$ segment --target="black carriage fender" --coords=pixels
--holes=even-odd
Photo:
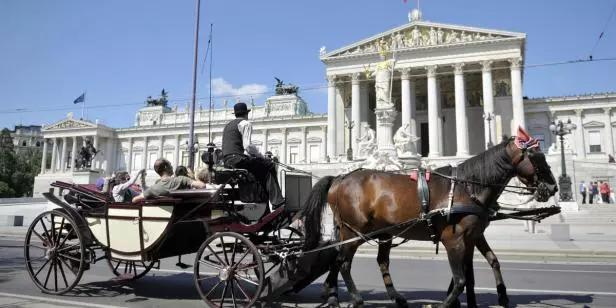
[[[47,192],[42,195],[49,201],[60,207],[51,210],[57,212],[61,212],[70,216],[72,220],[76,223],[79,230],[82,234],[86,243],[91,243],[93,238],[87,223],[84,217],[78,213],[76,209],[67,204],[51,193]]]

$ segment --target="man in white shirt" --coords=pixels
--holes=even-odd
[[[228,123],[225,127],[223,133],[223,141],[222,148],[225,168],[234,168],[245,169],[252,173],[258,181],[264,185],[268,192],[269,199],[274,209],[284,205],[285,201],[282,195],[280,187],[277,179],[275,166],[273,162],[263,157],[256,147],[251,144],[252,125],[247,119],[250,109],[248,109],[245,103],[238,103],[234,105],[234,114],[236,118]]]

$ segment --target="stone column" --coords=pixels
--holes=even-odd
[[[142,162],[142,169],[148,169],[147,160],[148,162],[148,137],[146,136],[142,139],[144,139],[143,151]]]
[[[164,156],[163,148],[164,146],[164,136],[161,135],[160,138],[160,145],[158,154],[158,158],[163,158]]]
[[[57,158],[58,146],[57,138],[53,138],[52,156],[51,171],[53,174],[57,170],[57,166],[58,162]]]
[[[411,125],[411,104],[412,104],[411,100],[410,77],[410,68],[405,68],[401,70],[401,125],[403,126],[407,124]],[[412,125],[411,130],[413,131]]]
[[[578,135],[577,140],[581,141],[579,142],[577,148],[577,154],[579,158],[585,159],[586,157],[586,145],[583,126],[583,109],[577,109],[575,110],[576,116],[576,122],[577,128],[575,133]]]
[[[97,154],[92,161],[91,164],[92,169],[99,169],[101,161],[100,160],[100,155]],[[93,140],[93,145],[94,147],[98,152],[99,148],[99,139],[98,135],[94,135]]]
[[[337,156],[336,145],[336,97],[336,76],[327,76],[328,82],[328,128],[327,149],[330,159],[335,159]]]
[[[426,67],[427,73],[428,109],[429,150],[428,157],[432,158],[441,156],[441,152],[439,150],[438,121],[439,121],[438,114],[437,89],[436,70],[437,66],[430,66]]]
[[[105,146],[106,144],[106,149],[104,155],[104,162],[102,166],[102,168],[107,175],[110,175],[113,171],[114,167],[114,157],[117,151],[114,151],[113,144],[114,139],[110,137],[106,139]]]
[[[180,165],[181,158],[180,157],[180,135],[176,135],[175,146],[175,154],[174,152],[175,165],[176,167]]]
[[[47,154],[48,149],[47,148],[47,139],[45,138],[43,138],[43,150],[42,155],[41,170],[40,174],[45,174],[46,170]]]
[[[361,100],[360,81],[360,73],[352,73],[352,89],[351,110],[352,120],[354,124],[352,131],[351,142],[354,153],[354,156],[356,156],[358,152],[358,147],[357,138],[359,137],[361,125],[361,109],[360,104]]]
[[[360,98],[360,117],[362,120],[362,122],[368,122],[369,120],[369,94],[370,86],[368,80],[366,80],[360,84],[360,93],[361,91]],[[361,130],[361,124],[360,126],[360,132]]]
[[[60,161],[61,167],[60,165],[60,170],[62,173],[66,172],[66,165],[67,147],[67,137],[63,137],[62,139],[61,156]]]
[[[71,171],[74,172],[76,171],[75,164],[76,166],[75,162],[77,154],[77,150],[78,142],[77,136],[73,136],[72,145],[71,156],[71,160],[70,164],[71,168]]]
[[[482,83],[483,93],[484,131],[486,150],[490,141],[491,141],[493,145],[497,143],[496,136],[496,124],[494,112],[494,104],[492,74],[491,69],[492,61],[481,61],[482,69]],[[492,117],[489,122],[486,118],[487,114]]]
[[[517,133],[517,127],[520,126],[525,128],[525,119],[523,102],[522,91],[522,85],[521,70],[522,58],[515,58],[509,60],[511,64],[510,68],[511,72],[511,84],[512,96],[513,118],[514,122],[512,134],[513,135]]]
[[[328,138],[327,126],[326,125],[322,125],[321,127],[322,133],[322,141],[320,150],[321,152],[321,156],[320,161],[322,162],[326,162],[327,160],[327,158]]]
[[[307,148],[308,148],[306,143],[307,141],[306,135],[307,133],[307,129],[304,125],[301,129],[301,135],[302,133],[301,140],[300,155],[299,162],[304,161],[304,163],[308,163],[307,154],[306,155]]]
[[[437,116],[438,120],[437,124],[438,130],[437,130],[439,153],[441,153],[441,155],[444,155],[443,124],[444,126],[443,116],[442,105],[441,84],[440,85],[441,80],[440,80],[437,75],[436,80],[436,85],[437,107]]]
[[[130,172],[132,171],[133,153],[133,139],[134,138],[130,137],[128,139],[128,156],[127,167],[127,171]]]
[[[607,143],[606,154],[614,155],[614,146],[613,131],[611,123],[611,107],[606,107],[602,109],[604,109],[605,117],[606,117],[605,126],[607,131],[606,136],[606,138],[610,138],[609,139]],[[578,128],[582,130],[582,127]]]
[[[268,129],[263,129],[263,149],[262,151],[264,155],[268,150]]]
[[[454,64],[455,101],[456,132],[456,141],[457,149],[456,156],[469,156],[468,126],[467,123],[466,106],[465,85],[463,68],[464,64],[462,63]]]
[[[287,162],[287,129],[285,128],[281,128],[281,148],[280,157],[279,158],[281,162],[286,164]]]

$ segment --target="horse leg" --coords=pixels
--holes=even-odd
[[[351,275],[351,266],[353,257],[361,243],[355,242],[343,246],[340,252],[338,261],[340,270],[341,273],[348,291],[351,295],[352,299],[352,307],[363,307],[363,300],[356,287]]]
[[[382,273],[383,280],[388,294],[390,298],[395,301],[398,307],[407,307],[408,305],[406,299],[398,293],[393,284],[389,271],[389,267],[390,261],[389,257],[392,244],[391,241],[391,237],[390,237],[379,243],[378,250],[377,260],[380,269]]]
[[[459,296],[462,292],[466,284],[466,257],[468,253],[472,254],[474,248],[473,246],[469,247],[466,244],[462,235],[459,235],[454,238],[443,241],[443,244],[447,251],[448,258],[453,275],[453,286],[450,292],[440,307],[454,307]]]
[[[491,248],[488,244],[483,234],[477,239],[476,246],[478,249],[488,262],[491,267],[493,271],[496,283],[496,287],[498,296],[498,302],[500,306],[507,307],[509,306],[509,299],[507,294],[506,289],[502,276],[500,269],[500,265],[498,260]]]
[[[474,271],[473,263],[474,247],[473,245],[468,245],[473,248],[468,249],[467,253],[465,255],[466,272],[465,270],[466,278],[466,289],[467,307],[477,307],[477,303],[476,298],[474,287],[475,286]]]
[[[329,273],[324,283],[323,288],[323,298],[327,299],[327,303],[328,307],[339,307],[338,294],[338,275],[340,270],[336,261],[330,267]]]

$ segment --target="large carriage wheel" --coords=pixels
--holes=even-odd
[[[239,234],[231,232],[223,232],[212,235],[204,242],[197,253],[194,268],[194,281],[199,293],[208,306],[217,307],[251,307],[257,300],[263,288],[264,280],[263,264],[258,249],[246,238]]]
[[[107,252],[107,261],[108,265],[113,273],[118,277],[125,280],[135,280],[141,278],[147,274],[153,267],[156,262],[154,261],[147,262],[131,260],[125,260],[113,258]]]
[[[87,265],[85,258],[84,236],[76,226],[75,222],[65,213],[57,211],[49,211],[41,214],[34,219],[27,231],[24,246],[24,252],[26,268],[35,285],[45,293],[54,294],[62,294],[71,290],[79,281]]]

